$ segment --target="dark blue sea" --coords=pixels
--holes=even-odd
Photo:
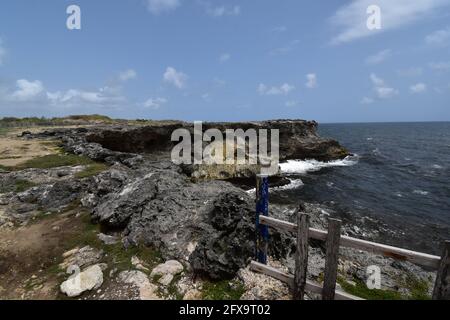
[[[292,161],[282,164],[282,170],[292,181],[290,186],[274,190],[271,198],[274,203],[291,204],[302,200],[323,206],[330,215],[340,217],[347,223],[357,222],[367,229],[376,231],[376,240],[389,244],[436,254],[440,253],[439,245],[444,240],[450,240],[450,122],[440,123],[390,123],[368,124],[324,124],[319,127],[320,136],[336,139],[354,155],[344,160],[325,163],[312,160]]]

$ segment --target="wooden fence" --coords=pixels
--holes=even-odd
[[[266,209],[263,215],[259,215],[257,205],[257,228],[264,231],[263,226],[277,229],[283,231],[296,234],[297,241],[295,259],[295,270],[294,275],[288,274],[267,265],[267,240],[266,233],[261,237],[257,238],[257,258],[260,262],[252,261],[251,266],[252,270],[272,277],[289,285],[293,292],[293,300],[303,300],[305,292],[310,292],[322,295],[322,300],[364,300],[336,289],[339,254],[340,247],[350,248],[369,252],[402,261],[407,261],[429,269],[438,270],[432,298],[436,300],[450,300],[450,241],[444,242],[444,251],[441,257],[413,251],[341,235],[342,221],[335,219],[329,219],[328,231],[317,230],[309,227],[309,216],[297,209],[297,220],[296,224],[268,217],[268,213]],[[307,271],[309,239],[319,240],[325,242],[325,267],[323,285],[306,280]],[[259,190],[260,186],[268,185],[263,183],[257,183],[257,203],[261,206],[261,202],[267,202],[268,198],[262,199],[260,195],[266,193]],[[262,237],[262,245],[258,243]],[[264,179],[262,176],[257,179]]]

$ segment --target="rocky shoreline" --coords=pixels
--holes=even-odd
[[[65,152],[106,164],[106,171],[83,178],[76,176],[86,168],[82,165],[43,169],[33,168],[0,172],[0,187],[5,191],[20,180],[32,183],[25,191],[0,193],[0,230],[26,226],[38,216],[58,214],[73,210],[87,210],[92,223],[101,227],[102,242],[115,241],[127,251],[143,245],[159,253],[160,264],[151,268],[132,256],[133,269],[115,273],[113,265],[103,265],[103,253],[90,247],[76,248],[62,255],[66,261],[70,256],[74,261],[66,263],[62,269],[74,265],[80,268],[79,278],[92,279],[80,293],[71,291],[69,280],[64,281],[61,289],[68,297],[78,297],[84,292],[97,292],[101,287],[105,270],[109,270],[109,285],[114,288],[113,282],[129,285],[137,292],[135,297],[154,299],[162,296],[174,298],[199,298],[202,285],[193,279],[207,279],[215,281],[227,281],[232,286],[242,286],[243,299],[279,299],[288,297],[288,290],[279,282],[251,272],[246,268],[254,253],[254,197],[225,178],[249,179],[254,173],[243,170],[236,176],[210,176],[203,174],[204,179],[193,179],[196,171],[171,163],[168,153],[173,146],[170,137],[173,130],[180,127],[190,129],[193,125],[181,122],[172,122],[143,126],[112,125],[81,128],[54,129],[35,134],[24,132],[21,138],[29,140],[55,140]],[[344,158],[349,153],[335,141],[321,138],[316,134],[316,122],[282,120],[276,121],[227,124],[212,123],[203,126],[207,128],[218,128],[223,131],[228,128],[280,128],[280,156],[281,160],[313,158],[324,161]],[[357,282],[366,282],[365,267],[376,264],[383,268],[384,290],[399,291],[406,297],[413,296],[417,288],[402,284],[414,278],[414,283],[422,285],[420,294],[430,290],[434,275],[410,264],[351,250],[343,250],[340,265],[340,274],[343,285],[357,286]],[[292,272],[294,243],[291,235],[272,232],[270,252],[272,264],[283,266]],[[313,244],[310,256],[309,277],[318,282],[322,277],[324,250],[319,244]],[[307,213],[311,214],[313,227],[325,229],[327,216],[315,204],[305,204]],[[271,216],[293,221],[294,206],[271,206]],[[350,224],[345,226],[346,234],[370,237],[371,231]],[[96,297],[115,298],[111,292],[99,292]],[[162,286],[167,294],[157,294]],[[96,259],[84,259],[87,253]],[[169,294],[169,288],[175,288],[176,293]]]

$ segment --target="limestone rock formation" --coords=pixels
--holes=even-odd
[[[66,294],[69,297],[78,297],[83,293],[87,291],[99,289],[103,283],[103,274],[101,266],[97,265],[94,265],[77,274],[76,274],[61,284],[60,288],[62,293]]]

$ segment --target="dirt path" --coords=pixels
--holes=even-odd
[[[58,149],[54,141],[36,140],[29,140],[25,138],[18,137],[22,132],[27,131],[32,133],[36,133],[51,129],[59,128],[57,127],[37,127],[27,128],[15,128],[7,129],[5,133],[0,134],[0,166],[5,166],[10,167],[19,165],[31,159],[56,153]],[[64,128],[76,128],[80,126],[66,126]]]
[[[76,216],[76,212],[70,212],[65,214],[42,218],[24,227],[12,230],[1,230],[0,235],[0,299],[56,299],[59,291],[59,272],[58,266],[62,255],[71,243],[72,239],[83,230],[83,222],[81,218]]]

